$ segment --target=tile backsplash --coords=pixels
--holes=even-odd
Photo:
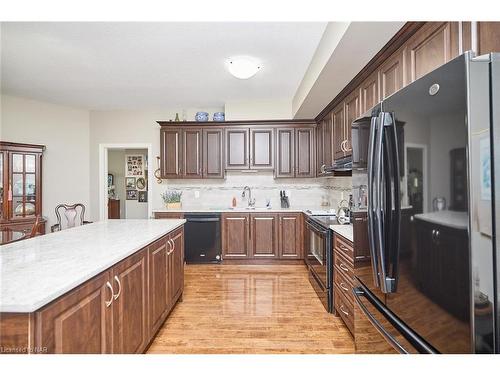
[[[225,180],[164,180],[160,186],[160,193],[169,190],[182,190],[182,203],[183,209],[198,209],[223,208],[230,207],[234,196],[237,201],[237,206],[247,206],[247,198],[242,197],[243,188],[247,185],[252,189],[252,197],[256,199],[256,207],[262,207],[266,205],[266,201],[270,200],[272,207],[280,208],[280,190],[286,190],[289,197],[291,208],[319,208],[324,203],[328,203],[330,208],[337,208],[341,199],[348,199],[352,186],[351,177],[334,177],[298,179],[274,179],[273,172],[244,173],[240,172],[227,172]]]

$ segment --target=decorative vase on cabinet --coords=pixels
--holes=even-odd
[[[195,120],[198,122],[207,122],[208,120],[208,116],[209,116],[208,112],[197,112],[195,116]]]

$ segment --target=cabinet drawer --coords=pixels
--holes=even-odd
[[[337,290],[344,294],[344,295],[350,302],[354,304],[354,297],[352,293],[352,290],[353,286],[351,280],[346,279],[341,272],[339,272],[337,268],[334,271],[334,278],[335,286],[336,290]]]
[[[344,256],[353,263],[354,261],[354,252],[352,243],[344,239],[340,236],[336,234],[334,237],[334,249],[338,252]]]
[[[347,260],[341,256],[337,251],[334,256],[334,258],[335,272],[339,272],[346,279],[352,282],[352,281],[354,277],[354,273],[352,263]]]
[[[155,212],[154,214],[154,218],[157,219],[183,219],[184,215],[183,213],[179,212]]]
[[[353,336],[354,334],[354,307],[352,303],[341,293],[335,293],[335,308],[338,313]]]

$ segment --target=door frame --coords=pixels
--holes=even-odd
[[[428,164],[427,144],[408,143],[404,143],[404,172],[405,170],[404,179],[405,196],[406,204],[409,205],[408,186],[407,176],[408,168],[408,161],[407,154],[408,148],[422,149],[423,161],[422,159],[423,169],[422,173],[423,183],[423,212],[425,212],[429,209],[428,204]]]
[[[123,149],[147,149],[148,160],[147,167],[148,172],[147,176],[148,180],[148,218],[152,218],[152,181],[154,181],[154,168],[152,162],[153,159],[152,144],[148,143],[108,143],[104,144],[99,144],[99,186],[98,190],[99,200],[99,220],[108,220],[107,209],[108,191],[107,187],[108,165],[108,151],[116,149],[120,150]]]

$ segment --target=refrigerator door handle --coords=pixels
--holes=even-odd
[[[368,235],[373,279],[376,287],[380,286],[378,274],[378,261],[376,247],[375,227],[374,225],[375,221],[374,212],[376,194],[374,194],[374,163],[375,141],[377,133],[378,121],[378,117],[374,115],[371,119],[369,139],[367,167],[368,187],[367,207],[368,225]]]
[[[418,353],[427,354],[438,354],[439,352],[433,347],[427,343],[419,336],[414,332],[391,311],[374,296],[371,291],[361,284],[353,288],[353,293],[356,303],[367,317],[374,325],[377,330],[384,336],[395,349],[402,353],[408,354],[409,353],[382,325],[363,303],[360,298],[363,297],[384,316],[384,317],[413,347]]]

